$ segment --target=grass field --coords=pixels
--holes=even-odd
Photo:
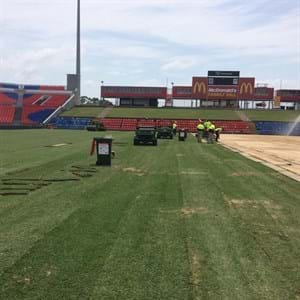
[[[281,110],[271,110],[273,111],[267,110],[244,110],[245,114],[247,115],[250,120],[255,121],[293,121],[300,115],[300,111],[288,110],[287,111]]]
[[[167,118],[174,119],[178,118],[187,119],[195,119],[200,118],[205,119],[236,120],[240,119],[236,112],[232,110],[210,110],[186,109],[182,108],[178,109],[153,108],[152,108],[114,108],[108,115],[108,117],[136,117],[159,118]]]
[[[96,117],[100,115],[104,108],[102,107],[90,107],[86,106],[88,107],[75,107],[70,110],[64,112],[59,116],[66,116],[83,117]]]
[[[80,131],[48,130],[0,131],[0,179],[1,193],[7,192],[18,193],[31,190],[28,195],[0,196],[0,299],[179,299],[300,299],[300,187],[298,183],[263,166],[217,145],[197,144],[191,135],[186,142],[161,140],[158,147],[132,146],[132,133],[113,133],[115,156],[112,167],[94,167],[95,157],[89,157],[90,142],[95,133]]]
[[[177,109],[153,108],[115,108],[110,112],[108,113],[107,117],[132,117],[136,118],[140,117],[153,118],[196,119],[198,118],[216,120],[239,120],[240,118],[235,110],[202,109],[187,109],[183,108]],[[275,110],[271,111],[267,110],[241,110],[251,121],[294,121],[299,116],[300,112],[298,111],[291,111]],[[64,112],[61,116],[96,117],[104,110],[100,107],[76,107],[68,111]]]

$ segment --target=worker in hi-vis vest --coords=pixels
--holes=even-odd
[[[210,126],[212,123],[210,121],[206,120],[204,123],[205,128],[208,132]]]
[[[176,136],[177,129],[177,125],[176,121],[174,121],[172,127],[174,136]]]
[[[208,143],[212,144],[213,142],[214,144],[214,140],[215,128],[216,128],[214,124],[212,122],[208,128]]]
[[[216,128],[215,131],[215,136],[216,142],[218,142],[220,138],[220,134],[222,130],[222,128]]]
[[[199,119],[199,124],[197,126],[197,139],[198,143],[201,143],[202,142],[203,134],[204,136],[205,127],[202,121],[202,120]]]

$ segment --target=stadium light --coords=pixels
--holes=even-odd
[[[80,0],[77,0],[77,35],[76,58],[76,67],[77,83],[76,102],[78,104],[80,104],[81,88],[81,42],[81,34],[80,29],[81,31],[80,24],[81,26],[80,22],[81,12],[80,13],[81,8],[80,4]]]
[[[104,82],[105,81],[101,80],[101,97],[103,101],[104,99],[104,97],[102,95],[102,89]]]

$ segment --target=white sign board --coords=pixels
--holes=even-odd
[[[100,144],[99,142],[98,147],[98,154],[101,155],[109,155],[109,144],[105,143]]]

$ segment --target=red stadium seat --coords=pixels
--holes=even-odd
[[[137,126],[154,126],[158,127],[165,126],[171,126],[174,120],[166,119],[152,119],[130,118],[106,118],[101,120],[108,130],[134,131]],[[218,121],[214,121],[216,127],[221,127],[224,133],[242,133],[247,134],[255,132],[255,127],[251,122],[239,121],[233,121],[222,120]],[[177,128],[185,128],[189,132],[196,132],[196,128],[198,124],[198,119],[176,119]]]
[[[12,124],[14,118],[15,108],[14,106],[0,106],[0,123],[3,124]]]

